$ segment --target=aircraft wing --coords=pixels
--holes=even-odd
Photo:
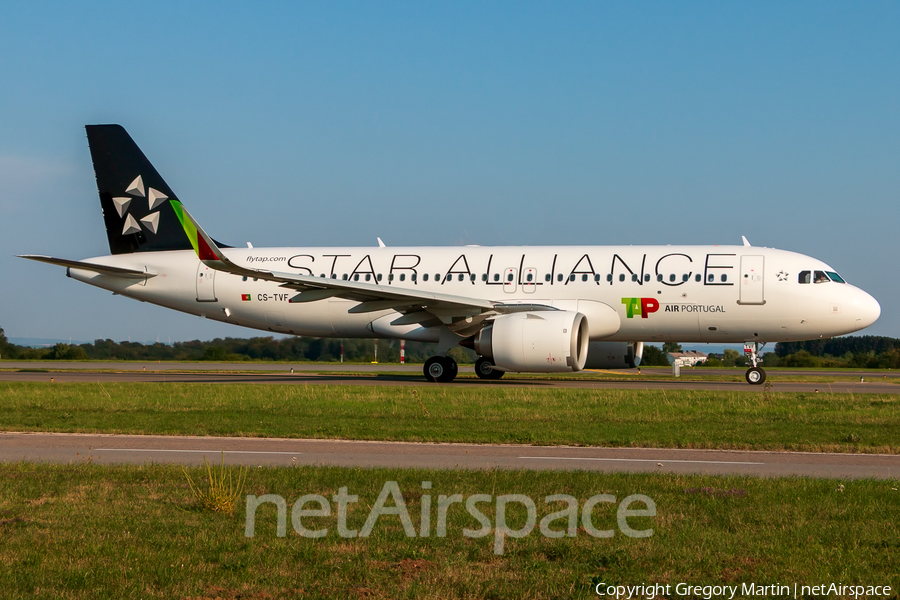
[[[396,325],[419,323],[424,325],[441,322],[449,325],[460,318],[482,316],[476,322],[466,319],[466,326],[476,325],[492,314],[523,310],[522,305],[505,305],[482,299],[367,283],[246,268],[231,261],[197,223],[178,201],[173,199],[171,203],[201,261],[211,268],[236,275],[276,282],[287,288],[296,289],[299,293],[289,301],[296,303],[316,301],[332,297],[354,300],[361,303],[348,311],[352,313],[365,313],[392,309],[405,315],[392,322]],[[528,310],[556,310],[551,307],[528,305]]]

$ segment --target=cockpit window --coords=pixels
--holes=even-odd
[[[831,280],[837,283],[846,283],[844,279],[836,273],[834,272],[826,272],[826,273]]]
[[[827,275],[822,271],[814,271],[814,281],[816,284],[829,282],[830,281]]]
[[[807,270],[808,271],[804,271],[800,272],[798,280],[800,284],[807,284],[811,282],[811,277],[810,279],[811,272]]]

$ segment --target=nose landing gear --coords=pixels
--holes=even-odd
[[[745,375],[746,381],[752,385],[759,385],[764,383],[766,379],[766,374],[764,370],[758,366],[761,361],[759,354],[766,343],[754,342],[745,342],[744,347],[744,353],[750,361],[752,366],[747,371]]]

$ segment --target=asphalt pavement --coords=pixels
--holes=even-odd
[[[742,381],[687,380],[683,378],[640,380],[630,380],[625,376],[617,380],[601,380],[585,378],[549,379],[516,378],[512,373],[499,380],[485,380],[474,378],[459,378],[451,383],[438,384],[426,382],[422,377],[395,375],[373,372],[360,374],[324,373],[297,371],[293,373],[256,373],[143,371],[97,372],[78,371],[52,372],[26,371],[0,371],[0,381],[20,381],[66,383],[148,382],[163,383],[210,383],[225,384],[240,383],[290,385],[313,385],[320,384],[343,385],[417,386],[432,385],[466,387],[517,387],[546,389],[557,388],[675,390],[681,389],[757,393],[769,391],[778,392],[881,394],[900,394],[900,386],[889,379],[870,378],[865,381],[793,382],[782,382],[772,379],[770,387],[748,384]]]
[[[194,465],[220,461],[223,453],[227,464],[257,466],[332,465],[336,466],[447,469],[510,469],[611,472],[640,472],[777,477],[798,476],[841,479],[870,478],[886,479],[900,477],[900,455],[730,451],[710,450],[611,448],[554,446],[496,445],[261,438],[23,433],[0,433],[0,461],[24,460],[68,464],[89,461],[101,464],[133,464],[164,463]]]

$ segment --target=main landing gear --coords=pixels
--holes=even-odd
[[[444,383],[452,382],[458,374],[458,366],[456,361],[452,358],[448,356],[433,356],[425,362],[423,370],[425,378],[430,381]]]
[[[504,371],[497,370],[494,366],[494,363],[490,360],[484,357],[477,358],[475,365],[475,372],[478,377],[482,379],[494,380],[499,379],[504,375]]]
[[[764,383],[766,379],[766,372],[758,365],[761,361],[759,353],[765,345],[765,343],[753,342],[746,342],[744,345],[744,353],[750,361],[752,366],[746,371],[745,378],[748,383],[754,385],[759,385]]]
[[[447,383],[453,381],[458,373],[458,365],[454,359],[448,356],[435,356],[428,359],[425,363],[423,370],[426,379],[433,382]],[[475,372],[478,377],[482,379],[494,380],[499,379],[504,375],[504,371],[499,370],[495,368],[493,362],[486,358],[480,357],[475,364]]]

